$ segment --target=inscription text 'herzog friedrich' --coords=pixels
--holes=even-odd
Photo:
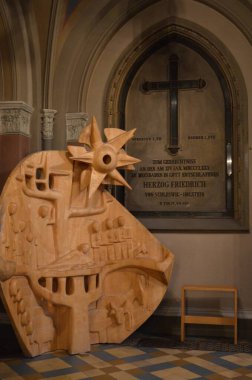
[[[177,158],[175,159],[157,159],[149,160],[148,164],[144,163],[140,164],[136,172],[130,174],[130,179],[136,183],[143,203],[146,210],[153,209],[161,211],[169,208],[172,210],[188,210],[198,208],[199,210],[207,204],[209,199],[215,194],[216,182],[220,177],[219,169],[210,163],[204,163],[202,159],[194,158]]]
[[[154,181],[150,182],[143,182],[143,187],[146,188],[176,188],[195,187],[193,188],[200,187],[206,187],[206,182],[204,181],[160,181],[155,182]]]

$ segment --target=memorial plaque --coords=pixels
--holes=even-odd
[[[227,156],[230,152],[231,160],[231,144],[230,135],[227,128],[227,117],[223,92],[219,79],[210,64],[196,52],[184,46],[177,44],[171,44],[169,50],[161,49],[144,63],[136,75],[128,92],[125,125],[127,130],[135,126],[138,130],[135,136],[127,146],[128,153],[142,158],[141,163],[137,165],[136,171],[127,174],[127,181],[137,190],[133,194],[126,190],[125,195],[125,205],[132,213],[141,217],[189,217],[224,217],[230,214],[232,207],[232,192],[231,188],[232,168],[232,161],[227,171]],[[147,226],[155,229],[155,218],[153,224]]]

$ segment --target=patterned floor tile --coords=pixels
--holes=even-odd
[[[48,379],[53,380],[83,380],[87,378],[84,374],[80,372],[81,373],[76,373],[65,375],[51,377]],[[46,380],[49,378],[42,378],[40,379]],[[26,378],[24,379],[26,380]]]
[[[31,361],[26,364],[38,372],[47,372],[51,370],[58,370],[71,367],[71,365],[62,360],[58,358],[50,358],[52,359],[39,360]]]
[[[243,367],[239,367],[238,369],[237,367],[235,371],[240,374],[243,375],[251,374],[251,368]]]
[[[80,358],[83,362],[95,368],[99,369],[103,368],[110,367],[110,363],[97,357],[93,356],[89,355],[91,356],[85,356],[84,358]]]
[[[218,374],[214,374],[207,376],[206,379],[209,380],[225,380],[229,379],[225,376]]]
[[[242,380],[252,380],[252,354],[238,353],[211,352],[191,350],[184,350],[149,347],[133,347],[113,344],[109,345],[93,345],[91,352],[83,355],[69,355],[63,351],[59,351],[34,358],[10,358],[0,361],[0,380],[82,380],[86,379],[103,380],[158,380],[162,379],[175,380],[225,380],[229,379]]]
[[[119,372],[115,372],[112,374],[110,375],[114,378],[112,379],[125,380],[135,380],[138,378],[134,376],[128,373],[129,372],[117,371]]]
[[[184,368],[191,371],[192,372],[198,374],[198,376],[203,376],[201,377],[207,376],[212,374],[213,372],[203,367],[197,366],[199,365],[191,364],[192,363],[188,364],[188,363],[182,367]]]
[[[240,375],[238,372],[227,370],[224,371],[220,372],[220,376],[221,375],[229,379],[234,379],[241,376]]]
[[[137,368],[137,364],[135,363],[123,363],[115,366],[120,370],[128,371],[129,370]]]
[[[0,362],[0,378],[7,379],[13,378],[18,375],[17,374],[12,368],[8,366],[8,364],[2,362],[1,364]],[[20,379],[23,379],[23,377],[19,376]],[[18,377],[17,378],[18,380]]]
[[[145,352],[141,350],[134,347],[121,346],[117,346],[119,347],[108,349],[105,351],[115,357],[120,358],[132,357],[133,356],[141,355],[145,354]]]
[[[200,367],[204,368],[212,372],[219,373],[219,374],[227,369],[227,368],[206,360],[199,357],[195,357],[192,356],[185,359],[185,360]]]
[[[222,358],[225,359],[225,360],[237,365],[238,366],[251,366],[252,364],[252,355],[250,355],[246,353],[237,353],[237,354],[226,356]]]
[[[174,367],[174,368],[165,369],[153,372],[153,374],[161,378],[161,379],[176,380],[183,380],[196,379],[200,377],[196,374],[186,369],[178,367]]]
[[[228,356],[225,356],[221,357],[212,357],[211,360],[212,363],[216,364],[225,368],[229,368],[231,370],[236,370],[237,366],[238,365],[234,363],[227,359],[227,360],[225,359],[229,357]]]
[[[112,375],[106,374],[102,374],[104,375],[97,376],[93,379],[98,380],[114,380],[114,377],[110,376]]]
[[[185,352],[188,354],[186,355],[197,356],[201,356],[206,354],[210,354],[213,352],[211,351],[192,350],[189,350]]]
[[[184,355],[185,353],[185,352],[179,349],[163,348],[157,348],[157,350],[158,350],[162,353],[172,354],[173,355],[177,355],[179,354]]]

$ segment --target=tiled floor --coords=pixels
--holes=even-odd
[[[135,379],[150,380],[158,379],[179,380],[187,380],[191,379],[200,380],[206,379],[211,380],[234,379],[239,380],[244,379],[252,379],[252,354],[242,353],[227,353],[221,352],[199,351],[146,347],[133,347],[118,345],[95,345],[89,354],[71,356],[62,351],[48,354],[31,359],[21,357],[4,359],[0,360],[0,380],[12,380],[25,379],[30,380],[45,379],[58,380],[105,379],[131,380]]]

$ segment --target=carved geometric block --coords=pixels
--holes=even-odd
[[[151,315],[162,299],[166,291],[171,273],[173,262],[173,254],[158,242],[156,238],[143,226],[103,187],[104,183],[128,185],[116,168],[131,168],[138,160],[128,156],[122,147],[132,136],[134,131],[127,132],[116,129],[105,129],[107,143],[103,143],[94,118],[90,126],[85,127],[80,137],[81,146],[69,146],[67,151],[45,151],[32,154],[22,161],[10,175],[1,196],[0,243],[0,267],[1,295],[24,353],[31,356],[58,349],[64,349],[72,354],[90,351],[90,345],[96,343],[120,343],[133,332]]]

